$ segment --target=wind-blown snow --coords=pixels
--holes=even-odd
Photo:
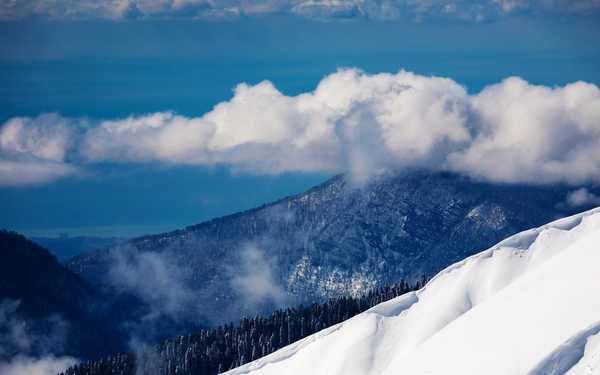
[[[329,375],[408,374],[529,374],[600,374],[600,207],[544,226],[517,234],[482,252],[444,269],[422,289],[381,304],[351,319],[315,334],[263,358],[231,371],[226,374],[325,374]]]

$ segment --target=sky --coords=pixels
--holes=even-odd
[[[600,45],[600,4],[596,1],[500,1],[480,2],[458,1],[255,1],[17,1],[0,2],[0,207],[0,226],[36,236],[73,235],[130,236],[167,231],[253,207],[302,192],[338,173],[347,173],[358,186],[382,170],[415,167],[448,170],[498,182],[581,184],[600,181]]]

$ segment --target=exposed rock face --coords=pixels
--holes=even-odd
[[[589,207],[573,209],[562,203],[572,187],[551,187],[491,184],[448,173],[413,172],[382,177],[361,188],[354,188],[342,176],[338,176],[302,194],[251,210],[206,222],[170,233],[143,237],[128,242],[126,247],[137,254],[151,252],[160,255],[179,267],[174,278],[191,291],[200,316],[213,324],[231,319],[237,319],[243,314],[261,312],[289,302],[308,301],[346,294],[357,294],[369,288],[403,279],[412,281],[424,275],[429,277],[446,266],[488,247],[513,234]],[[124,245],[95,251],[73,258],[65,263],[72,271],[95,283],[111,283],[110,272]]]

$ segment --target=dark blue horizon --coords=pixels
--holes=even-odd
[[[48,112],[57,112],[64,116],[108,119],[170,110],[186,116],[201,116],[220,102],[231,99],[233,87],[242,82],[253,84],[269,79],[285,95],[295,95],[313,90],[323,77],[343,67],[357,67],[369,73],[396,72],[403,69],[420,74],[450,77],[474,93],[509,76],[519,76],[532,83],[554,86],[581,80],[600,85],[600,48],[594,42],[600,35],[600,26],[592,20],[580,22],[517,18],[484,24],[445,23],[413,24],[368,21],[320,22],[272,15],[234,22],[154,21],[135,22],[121,21],[25,21],[0,24],[0,44],[4,46],[0,55],[0,124],[15,116],[34,116]],[[151,164],[109,164],[94,167],[92,176],[67,178],[48,184],[24,187],[0,188],[0,226],[30,234],[57,235],[69,230],[71,235],[97,235],[105,230],[107,236],[129,236],[143,234],[151,228],[174,229],[274,201],[288,195],[297,194],[327,179],[331,173],[291,173],[275,176],[232,174],[227,166],[213,168]]]

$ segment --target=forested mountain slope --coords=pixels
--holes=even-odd
[[[0,302],[2,303],[0,335],[0,356],[7,358],[17,355],[29,354],[34,355],[48,351],[55,355],[66,354],[79,357],[88,358],[109,354],[114,350],[123,350],[125,346],[124,332],[120,331],[118,322],[131,317],[130,313],[136,309],[129,304],[136,298],[120,300],[107,295],[79,276],[74,274],[58,262],[56,258],[45,249],[16,233],[0,230]],[[30,340],[31,336],[42,340]]]
[[[446,173],[411,172],[380,177],[361,187],[354,187],[341,175],[300,195],[283,199],[278,202],[169,233],[138,238],[121,245],[81,255],[65,262],[71,270],[96,284],[112,284],[124,289],[129,288],[148,299],[157,294],[172,299],[166,290],[175,288],[186,291],[173,304],[177,306],[176,316],[215,325],[249,314],[270,311],[277,306],[349,294],[358,295],[364,290],[404,279],[412,282],[424,275],[430,276],[446,266],[491,245],[517,232],[583,210],[586,206],[572,207],[564,202],[574,187],[497,184],[476,181],[459,175]],[[125,268],[130,273],[137,272],[146,285],[153,285],[152,296],[138,284],[118,278]],[[162,275],[160,281],[154,278],[155,273]]]

